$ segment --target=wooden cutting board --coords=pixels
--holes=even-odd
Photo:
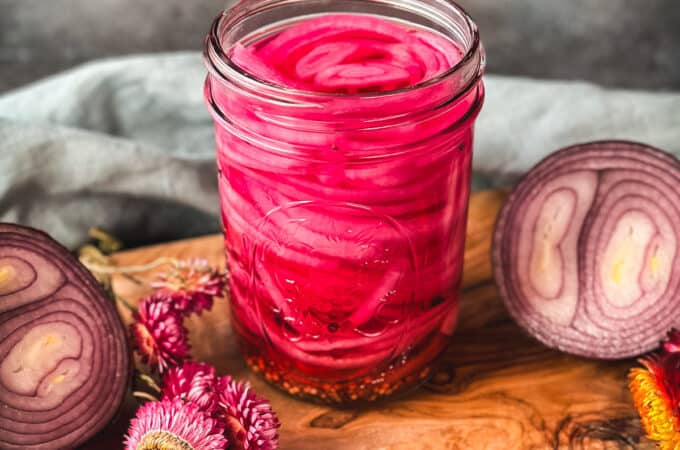
[[[651,449],[655,446],[645,438],[627,387],[626,374],[635,361],[607,362],[582,359],[548,349],[522,332],[507,315],[492,279],[489,252],[493,223],[505,195],[499,192],[488,191],[474,194],[471,200],[460,322],[452,343],[446,352],[442,369],[423,387],[407,397],[378,404],[370,408],[340,410],[299,401],[271,387],[247,369],[239,354],[230,324],[227,301],[218,301],[210,313],[187,320],[194,357],[214,364],[219,372],[250,380],[257,391],[270,399],[282,422],[280,433],[282,450],[436,450],[469,449]],[[122,252],[114,256],[115,262],[122,265],[143,264],[162,256],[179,258],[202,257],[223,268],[224,262],[221,236],[216,235]],[[120,449],[123,436],[136,406],[134,400],[129,399],[120,418],[84,448],[89,449]],[[115,293],[133,302],[148,291],[148,281],[154,276],[153,271],[133,277],[115,276],[113,282]],[[121,315],[128,324],[130,313],[120,306]]]

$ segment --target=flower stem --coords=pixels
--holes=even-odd
[[[146,392],[140,391],[135,391],[132,393],[134,397],[138,399],[142,399],[150,401],[158,401],[158,398],[157,398],[150,394]]]
[[[91,271],[103,274],[125,274],[145,272],[165,264],[177,264],[177,258],[161,257],[143,265],[121,266],[105,265],[90,261],[86,263],[87,266]]]
[[[133,306],[126,300],[123,297],[116,295],[115,296],[116,301],[120,302],[123,306],[131,312],[136,312],[137,310],[138,309]]]
[[[156,382],[152,377],[146,374],[142,373],[138,373],[137,375],[140,381],[144,382],[147,386],[158,393],[160,393],[161,389]]]

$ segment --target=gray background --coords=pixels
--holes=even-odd
[[[680,0],[459,0],[480,25],[489,58],[489,71],[494,73],[549,78],[590,80],[608,86],[680,90]],[[224,0],[0,0],[0,92],[92,59],[125,54],[198,49],[212,19],[225,4]]]

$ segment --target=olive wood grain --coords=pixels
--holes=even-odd
[[[271,387],[247,369],[239,354],[229,321],[228,305],[225,300],[218,301],[212,311],[187,320],[194,357],[214,364],[219,372],[250,380],[257,391],[270,399],[281,420],[281,448],[286,450],[408,450],[496,449],[651,449],[655,446],[646,440],[626,385],[626,373],[634,361],[606,362],[582,359],[548,349],[525,334],[509,318],[493,284],[489,256],[490,242],[494,221],[504,197],[502,192],[485,191],[471,197],[460,322],[454,338],[443,359],[442,367],[426,385],[406,397],[378,404],[370,408],[339,410],[296,400]],[[115,255],[115,262],[122,265],[142,264],[162,256],[182,258],[202,257],[222,267],[224,263],[221,235],[201,238],[122,252]],[[118,449],[136,403],[130,399],[118,420],[84,448],[90,449]],[[134,277],[114,276],[115,293],[132,302],[148,291],[147,283],[154,271]],[[125,321],[130,321],[130,312],[118,306]]]

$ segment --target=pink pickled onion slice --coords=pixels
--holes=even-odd
[[[261,44],[248,47],[236,46],[231,50],[232,60],[244,70],[266,81],[285,86],[317,92],[351,93],[388,91],[415,85],[441,74],[455,65],[462,57],[460,50],[450,41],[433,33],[408,29],[404,26],[378,17],[365,15],[333,14],[310,19],[295,25]]]

